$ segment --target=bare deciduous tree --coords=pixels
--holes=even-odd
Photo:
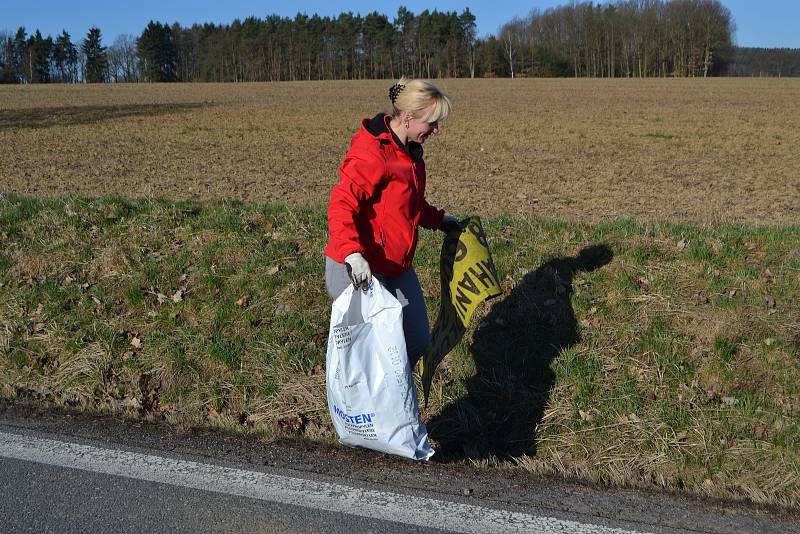
[[[522,19],[516,18],[502,26],[500,33],[500,40],[502,41],[505,58],[507,62],[511,78],[515,78],[515,58],[518,54],[520,41],[523,31],[524,23]]]
[[[108,62],[110,81],[128,83],[141,81],[137,51],[135,38],[131,35],[127,34],[120,34],[108,48],[106,53]]]

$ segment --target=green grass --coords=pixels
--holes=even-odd
[[[423,416],[441,457],[486,467],[500,466],[632,486],[655,486],[795,507],[800,507],[800,290],[800,227],[701,227],[621,219],[591,226],[561,221],[528,221],[505,215],[484,222],[505,295],[480,309],[464,339],[440,365]],[[305,438],[335,442],[325,403],[324,366],[330,303],[324,287],[322,252],[326,239],[325,206],[294,207],[227,202],[199,203],[184,201],[73,198],[44,200],[9,196],[0,202],[0,390],[5,397],[35,397],[95,410],[166,419],[180,425],[200,424],[277,434],[281,418],[303,415]],[[440,234],[423,231],[416,261],[432,321],[438,311]]]
[[[660,139],[669,140],[675,138],[674,134],[670,134],[662,132],[651,132],[653,133],[648,133],[644,136],[656,139]]]

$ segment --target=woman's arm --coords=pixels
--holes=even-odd
[[[441,230],[443,226],[443,221],[445,214],[444,210],[436,208],[428,203],[427,200],[423,199],[423,205],[420,220],[420,225],[426,228],[434,230]]]
[[[358,231],[355,223],[355,219],[362,205],[372,197],[384,178],[385,174],[385,164],[383,158],[348,154],[339,169],[340,182],[332,189],[328,212],[328,222],[331,244],[338,258],[333,258],[340,262],[346,257],[354,252],[363,253],[364,249],[359,239]]]

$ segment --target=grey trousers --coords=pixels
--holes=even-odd
[[[375,275],[386,289],[396,296],[403,306],[403,326],[408,358],[412,370],[419,359],[427,350],[429,339],[429,323],[423,295],[419,281],[412,266],[399,276],[393,278],[380,275]],[[336,299],[351,282],[345,265],[337,262],[326,256],[325,261],[325,275],[327,291],[332,299]]]

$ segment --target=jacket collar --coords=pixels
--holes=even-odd
[[[405,146],[389,126],[390,116],[385,113],[379,113],[371,119],[365,119],[362,123],[367,132],[377,138],[387,140],[391,139],[396,146],[408,154],[415,162],[423,159],[423,146],[420,144],[410,140]]]

